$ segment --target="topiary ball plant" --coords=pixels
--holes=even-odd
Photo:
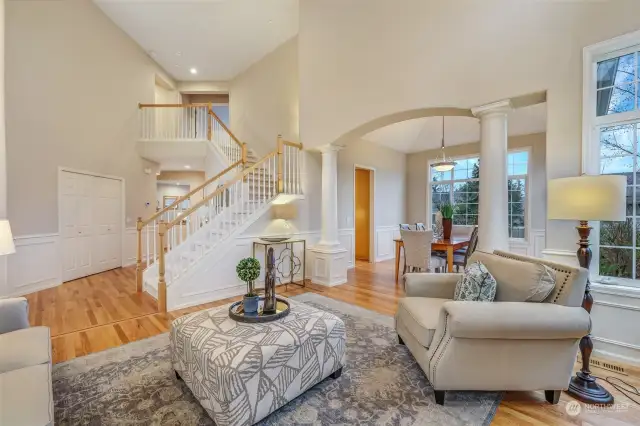
[[[259,278],[261,267],[260,262],[256,258],[250,257],[241,260],[236,267],[236,271],[239,279],[247,284],[247,297],[253,297],[257,295],[254,292],[254,281]]]

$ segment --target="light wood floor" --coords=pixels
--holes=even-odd
[[[27,295],[30,305],[30,320],[33,325],[45,325],[51,327],[53,359],[57,363],[166,332],[172,320],[187,313],[224,304],[236,299],[227,299],[165,314],[156,313],[156,301],[145,293],[139,294],[135,292],[135,268],[123,268],[66,283],[58,287]],[[563,392],[560,404],[554,406],[545,402],[543,392],[507,392],[492,424],[497,426],[512,425],[554,425],[611,426],[640,425],[640,408],[620,393],[604,383],[615,395],[618,407],[605,411],[587,413],[584,407],[580,415],[572,417],[565,413],[565,404],[573,399]],[[387,315],[394,315],[398,299],[404,295],[403,286],[395,284],[393,260],[372,265],[361,261],[348,273],[348,283],[330,288],[310,284],[306,290],[291,285],[288,292],[282,287],[278,289],[279,295],[292,296],[310,291]],[[632,369],[632,376],[621,376],[605,370],[593,369],[594,374],[600,377],[612,376],[619,377],[635,386],[640,386],[640,370]]]

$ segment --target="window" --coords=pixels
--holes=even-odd
[[[585,127],[583,146],[585,154],[584,172],[591,174],[615,174],[625,176],[627,181],[626,204],[626,221],[616,222],[591,222],[594,230],[591,234],[593,257],[590,270],[595,282],[640,287],[640,174],[640,163],[638,156],[640,137],[640,94],[639,89],[640,33],[635,33],[585,49],[585,68],[584,81],[590,95],[584,99]]]
[[[456,211],[453,218],[453,225],[477,225],[479,208],[479,188],[480,184],[479,175],[480,161],[479,157],[454,158],[456,165],[451,172],[437,172],[431,168],[431,221],[435,223],[435,215],[440,204],[447,201],[456,204]],[[508,177],[508,225],[510,238],[526,238],[526,198],[529,152],[525,151],[509,152],[507,165]]]
[[[617,174],[627,176],[627,218],[625,222],[600,222],[598,258],[598,275],[605,277],[613,277],[631,279],[640,279],[640,253],[638,245],[640,244],[640,205],[640,195],[638,191],[640,179],[637,175],[639,170],[638,151],[640,124],[636,123],[616,126],[603,127],[599,129],[600,174]]]

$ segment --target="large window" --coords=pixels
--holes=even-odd
[[[437,172],[431,168],[431,203],[432,223],[435,223],[435,215],[440,204],[447,201],[456,204],[456,209],[453,219],[454,225],[477,225],[478,221],[480,179],[479,181],[480,160],[478,156],[474,157],[455,158],[456,166],[451,172]],[[529,155],[528,151],[509,152],[507,166],[508,176],[508,225],[510,238],[526,238],[526,203],[528,164]]]
[[[626,221],[616,222],[593,222],[594,231],[591,240],[594,253],[591,272],[595,276],[593,281],[631,286],[640,286],[640,216],[640,164],[638,157],[640,138],[639,46],[631,47],[608,45],[605,51],[598,47],[588,48],[584,80],[592,94],[585,100],[585,111],[591,112],[584,117],[591,130],[586,135],[584,148],[587,154],[584,172],[592,174],[615,174],[625,176],[627,181],[626,204]]]

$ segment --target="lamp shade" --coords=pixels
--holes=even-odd
[[[297,209],[295,204],[291,203],[285,204],[276,204],[272,205],[271,210],[272,216],[271,214],[272,219],[276,219],[293,220],[297,218]]]
[[[8,220],[0,220],[0,255],[6,255],[15,253],[15,247],[11,230],[10,225]]]
[[[598,175],[594,176],[584,175],[577,177],[555,179],[548,181],[548,219],[565,220],[604,221],[626,221],[626,176],[620,175]]]

